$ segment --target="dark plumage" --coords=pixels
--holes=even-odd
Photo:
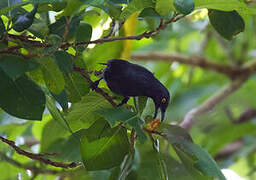
[[[153,73],[152,73],[145,68],[141,66],[134,64],[124,60],[118,59],[113,59],[108,61],[105,65],[107,65],[103,72],[103,77],[95,82],[94,81],[94,85],[97,86],[100,80],[104,79],[108,86],[110,90],[117,94],[124,96],[124,98],[120,105],[124,104],[128,101],[130,97],[141,96],[146,96],[152,98],[155,104],[155,111],[154,118],[156,118],[159,107],[161,111],[161,121],[165,120],[164,119],[165,112],[169,102],[170,96],[168,91],[160,81],[154,77]]]

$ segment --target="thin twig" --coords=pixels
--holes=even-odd
[[[0,152],[0,159],[1,159],[19,168],[21,168],[26,170],[30,170],[34,173],[32,174],[53,174],[53,175],[57,174],[61,174],[65,171],[58,171],[50,169],[45,169],[39,168],[35,166],[30,166],[25,164],[21,164],[21,163],[12,159],[6,155],[4,154],[6,153]]]
[[[133,149],[135,144],[135,130],[133,127],[131,132],[130,139],[130,149]]]
[[[41,154],[37,154],[29,152],[23,150],[14,144],[16,143],[12,141],[5,138],[1,136],[0,135],[0,140],[5,143],[12,147],[17,153],[25,156],[31,159],[36,160],[37,160],[46,164],[48,164],[56,167],[67,168],[74,168],[80,165],[80,163],[76,163],[74,162],[66,164],[65,163],[57,162],[51,160],[43,157],[45,155]]]
[[[159,26],[159,27],[154,30],[149,32],[145,32],[141,34],[134,36],[117,37],[111,38],[106,38],[104,37],[100,39],[92,41],[79,42],[75,43],[71,43],[67,42],[62,44],[60,47],[61,49],[65,49],[72,46],[82,46],[90,44],[97,44],[109,42],[125,40],[140,40],[143,38],[149,38],[155,35],[161,30],[162,30],[167,27],[167,25],[177,21],[185,17],[186,16],[177,16],[177,14],[173,14],[175,15],[168,21],[167,21]],[[24,43],[30,44],[30,46],[43,48],[47,47],[51,47],[51,45],[47,43],[38,41],[30,40],[31,37],[20,35],[8,34],[8,37],[14,39],[16,39],[20,40]]]
[[[102,95],[111,105],[115,107],[116,106],[118,105],[113,101],[111,97],[101,89],[97,87],[93,89],[96,90],[94,91]],[[89,76],[85,70],[77,66],[73,66],[74,71],[77,71],[78,72],[88,81],[91,86],[93,85],[93,81],[91,80]]]
[[[110,29],[109,33],[105,36],[102,38],[106,38],[104,39],[109,38],[114,34],[114,32],[116,21],[113,19],[110,25]]]

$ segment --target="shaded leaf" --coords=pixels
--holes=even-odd
[[[153,4],[152,0],[134,0],[129,2],[126,8],[124,8],[120,16],[120,19],[123,20],[127,19],[127,18],[133,14],[142,10],[146,8],[150,8],[148,7],[154,8],[154,2]]]
[[[175,8],[177,11],[178,12],[182,14],[186,14],[185,15],[189,14],[193,11],[195,6],[194,4],[194,0],[174,0],[173,4]]]
[[[85,131],[81,139],[81,154],[85,168],[90,171],[92,170],[96,170],[109,169],[116,166],[120,165],[123,159],[129,150],[129,143],[127,135],[126,129],[121,127],[110,128],[105,126],[103,121],[97,122],[88,129],[93,128],[94,130],[97,126],[101,127],[100,131],[94,132],[93,137]]]
[[[154,10],[156,9],[150,8],[146,8],[144,9],[143,9],[139,15],[140,18],[157,18],[158,19],[162,17]]]
[[[217,164],[209,154],[203,149],[199,146],[193,143],[191,138],[189,134],[185,133],[186,131],[181,128],[177,126],[167,125],[168,126],[164,129],[164,133],[165,133],[169,143],[171,143],[179,157],[186,167],[191,174],[198,179],[207,179],[215,177],[221,180],[225,180],[226,179],[220,170]]]
[[[56,121],[55,120],[51,120],[44,126],[40,145],[41,152],[43,153],[47,152],[48,153],[58,153],[54,156],[50,158],[56,160],[66,161],[68,160],[73,162],[76,161],[81,161],[80,148],[80,143],[79,138],[81,137],[82,131],[77,132],[72,135]]]
[[[1,17],[0,15],[0,39],[2,39],[3,34],[5,31],[5,26]]]
[[[64,51],[56,51],[53,56],[54,58],[55,63],[56,63],[61,71],[65,73],[71,73],[73,71],[72,56],[68,53]]]
[[[68,101],[66,92],[64,90],[59,94],[53,94],[52,92],[52,94],[54,98],[60,105],[64,111],[67,109],[68,109]]]
[[[98,113],[102,115],[109,123],[112,127],[114,126],[116,122],[122,122],[127,124],[134,128],[137,134],[139,139],[141,143],[145,142],[146,138],[147,138],[145,134],[142,129],[142,121],[137,115],[137,114],[130,111],[122,107],[116,107],[114,108],[102,108],[96,111]]]
[[[25,73],[25,72],[30,71],[38,67],[39,65],[37,62],[25,59],[19,56],[11,55],[3,55],[1,56],[0,57],[0,67],[10,78],[14,80],[18,78]]]
[[[73,72],[68,74],[67,74],[63,77],[65,77],[66,85],[65,91],[66,91],[68,98],[69,101],[74,103],[80,101],[84,95],[88,94],[90,90],[90,86],[88,82],[77,72]]]
[[[75,39],[76,37],[76,42],[81,42],[90,41],[92,34],[92,26],[90,24],[83,22],[81,22],[76,33]],[[77,46],[76,49],[81,52],[88,46],[86,45],[82,46]]]
[[[138,169],[136,170],[137,174],[137,179],[140,180],[152,180],[156,179],[163,180],[167,180],[168,178],[167,170],[166,168],[165,161],[164,163],[162,156],[161,158],[161,154],[155,151],[147,144],[142,144],[144,145],[139,146],[139,153],[141,160],[140,164],[138,165]],[[141,146],[145,146],[146,147],[141,147]]]
[[[11,79],[0,69],[0,80],[1,84],[0,89],[0,107],[8,113],[14,116],[25,119],[32,120],[40,120],[42,119],[42,115],[45,108],[45,102],[46,104],[45,96],[43,92],[38,85],[37,85],[32,81],[25,75],[24,75],[20,77],[14,81]]]
[[[236,35],[244,31],[245,25],[243,18],[235,11],[232,11],[228,12],[216,10],[213,10],[209,12],[209,16],[210,22],[211,24],[214,28],[220,35],[226,39],[230,40]]]
[[[50,34],[55,34],[61,37],[63,37],[65,30],[65,29],[67,22],[66,18],[68,19],[68,17],[60,17],[62,18],[58,19],[55,23],[49,25]],[[75,34],[80,22],[81,17],[79,16],[74,16],[71,20],[68,27],[67,40],[74,38]]]
[[[55,52],[59,47],[62,41],[61,37],[55,34],[51,34],[47,37],[47,41],[51,46],[44,49],[43,52],[45,55],[49,55]]]

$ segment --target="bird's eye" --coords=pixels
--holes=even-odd
[[[162,98],[161,102],[164,103],[166,102],[166,98]]]

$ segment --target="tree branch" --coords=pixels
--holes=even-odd
[[[102,95],[113,107],[117,106],[117,105],[110,96],[101,89],[97,87],[93,90],[96,90],[94,91]],[[93,81],[91,80],[89,76],[85,70],[77,66],[73,66],[73,70],[78,72],[88,81],[91,86],[93,85]]]
[[[197,67],[199,67],[206,70],[210,70],[221,73],[228,76],[228,77],[233,78],[247,72],[248,68],[241,68],[237,66],[223,64],[215,63],[202,57],[187,57],[180,55],[176,55],[163,53],[155,52],[150,52],[152,53],[142,54],[135,54],[131,55],[131,59],[138,61],[152,60],[157,61],[164,61],[172,63],[173,62],[178,62],[184,64],[191,65]]]
[[[20,162],[16,161],[5,155],[5,153],[1,152],[0,153],[0,159],[1,159],[19,168],[26,169],[24,170],[29,170],[33,172],[33,174],[53,174],[53,175],[57,174],[61,174],[65,171],[58,171],[50,169],[45,169],[39,168],[35,166],[29,166],[25,164],[21,164]]]
[[[197,117],[198,116],[203,114],[209,111],[215,107],[216,105],[222,101],[231,94],[238,89],[245,83],[248,78],[248,76],[243,76],[241,77],[236,79],[232,81],[227,85],[226,85],[222,88],[215,94],[209,98],[202,104],[195,108],[194,108],[191,110],[186,114],[184,119],[180,125],[182,127],[188,130],[190,130],[191,127],[195,121]]]
[[[90,44],[97,44],[109,42],[124,40],[140,40],[143,38],[149,38],[155,35],[160,31],[164,29],[170,24],[179,20],[185,17],[184,15],[179,16],[175,13],[171,19],[165,22],[160,24],[159,27],[152,31],[146,32],[143,33],[138,35],[132,36],[118,37],[110,38],[106,38],[104,37],[97,40],[91,41],[79,42],[75,43],[71,43],[67,42],[62,44],[60,47],[62,49],[67,49],[68,47],[75,46],[82,46]],[[11,34],[7,34],[8,38],[16,40],[19,40],[30,45],[30,46],[42,48],[51,47],[51,44],[44,42],[32,40],[30,40],[35,38],[32,36],[17,35]],[[0,51],[0,55],[1,54],[4,52]],[[17,46],[17,47],[22,48],[21,46]]]
[[[12,141],[5,138],[1,136],[0,135],[0,140],[5,143],[12,147],[18,154],[23,155],[31,159],[40,161],[46,164],[51,165],[56,167],[67,168],[74,168],[80,165],[81,164],[73,162],[68,164],[52,161],[50,159],[44,158],[45,154],[37,154],[29,152],[23,150],[14,144],[16,143]]]

